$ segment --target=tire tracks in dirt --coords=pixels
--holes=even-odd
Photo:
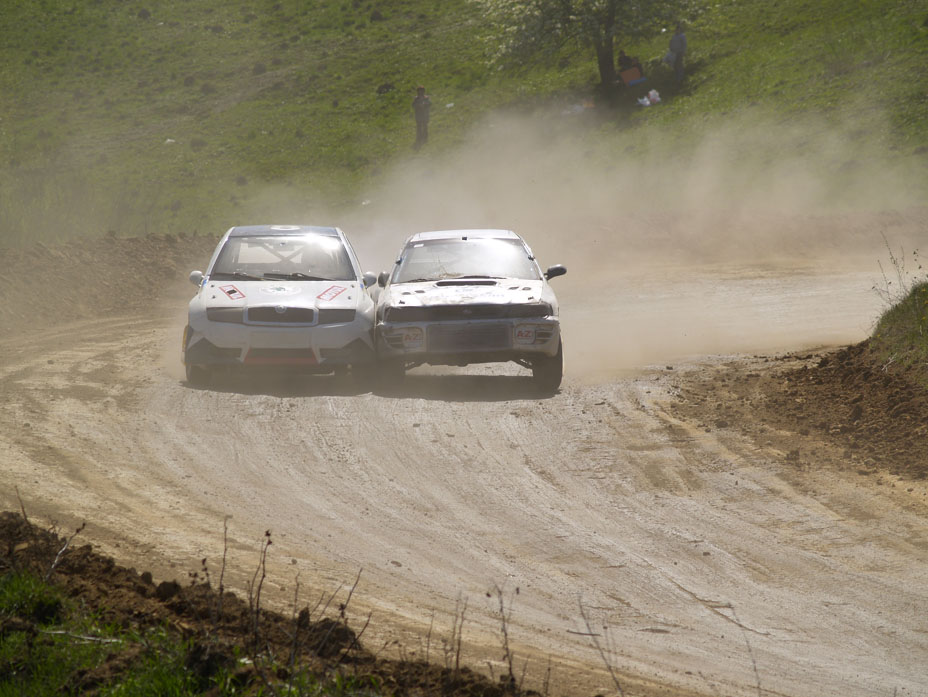
[[[580,602],[604,633],[614,665],[642,695],[672,686],[678,694],[757,694],[820,695],[924,694],[923,658],[928,654],[928,631],[919,611],[928,597],[925,515],[901,508],[871,484],[789,467],[781,452],[745,437],[750,420],[707,432],[696,420],[672,414],[668,407],[687,381],[685,370],[655,371],[592,386],[568,382],[555,398],[538,400],[517,368],[412,373],[396,394],[366,393],[329,378],[233,383],[206,391],[184,386],[176,363],[179,326],[168,318],[113,318],[5,340],[0,383],[5,398],[0,413],[0,502],[15,509],[15,486],[33,513],[69,524],[89,520],[88,536],[123,563],[148,565],[162,576],[199,569],[200,559],[220,554],[223,520],[231,515],[232,583],[245,588],[265,529],[274,533],[271,598],[286,608],[297,571],[302,586],[331,592],[363,573],[354,613],[374,609],[385,626],[378,638],[421,636],[434,621],[448,627],[462,597],[468,599],[467,658],[499,667],[498,588],[513,608],[509,633],[519,656],[533,658],[528,680],[540,680],[547,656],[557,656],[574,685],[605,691],[610,687],[580,618]]]

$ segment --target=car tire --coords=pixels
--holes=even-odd
[[[563,356],[562,343],[559,341],[557,352],[554,356],[550,357],[546,356],[534,359],[532,362],[532,377],[535,387],[541,392],[545,394],[552,394],[557,391],[561,383],[563,375]]]
[[[204,387],[209,385],[212,378],[212,374],[210,370],[204,366],[187,364],[185,367],[186,379],[187,383],[193,386],[200,387]]]

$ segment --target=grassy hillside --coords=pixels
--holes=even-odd
[[[494,109],[548,102],[579,104],[594,97],[596,72],[591,51],[570,46],[553,63],[501,70],[488,64],[490,30],[477,4],[463,0],[107,0],[5,0],[0,7],[0,233],[0,246],[107,233],[195,232],[215,234],[231,224],[262,216],[272,220],[282,201],[297,202],[302,210],[350,208],[391,163],[412,156],[413,125],[410,104],[416,84],[426,84],[433,98],[433,138],[420,160],[460,146],[473,122]],[[665,139],[679,149],[733,115],[758,110],[782,124],[813,114],[822,133],[840,124],[863,155],[900,162],[913,179],[928,178],[928,10],[916,0],[783,0],[723,0],[712,2],[680,2],[690,44],[688,81],[678,91],[660,60],[670,34],[626,45],[647,62],[651,83],[666,96],[661,109],[637,109],[631,95],[619,94],[611,109],[596,109],[601,118],[584,123],[589,141],[605,154],[627,152],[629,141]]]

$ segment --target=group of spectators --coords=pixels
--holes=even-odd
[[[687,42],[682,24],[678,23],[669,43],[668,51],[664,58],[665,62],[673,68],[677,82],[682,82],[684,75],[684,58],[687,48]],[[628,56],[624,50],[619,50],[617,65],[620,74],[624,71],[637,68],[643,76],[643,71],[640,61],[637,57]]]

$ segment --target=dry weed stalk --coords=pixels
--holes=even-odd
[[[623,688],[608,657],[604,648],[599,640],[600,635],[593,630],[589,615],[581,599],[579,603],[580,614],[583,619],[587,631],[585,635],[590,637],[602,660],[620,696],[624,697],[625,693]]]
[[[455,680],[458,677],[460,669],[460,660],[462,649],[462,632],[468,601],[459,594],[456,601],[455,611],[452,620],[451,634],[449,640],[443,640],[444,650],[444,660],[446,669],[452,669]]]
[[[25,506],[19,491],[18,486],[14,486],[15,493],[20,506],[21,513],[25,522],[31,527],[31,522],[30,522],[26,513]]]
[[[550,682],[552,670],[552,662],[551,657],[549,654],[546,668],[545,675],[542,686],[542,693],[543,697],[549,697],[550,689]]]
[[[86,526],[86,522],[82,522],[81,524],[70,537],[66,539],[64,544],[57,553],[54,559],[44,577],[44,581],[47,583],[51,575],[60,562],[62,556],[70,546],[71,543],[75,537],[83,531]]]
[[[228,522],[231,516],[225,515],[223,522],[223,551],[218,588],[217,611],[217,615],[220,622],[222,621],[223,613],[224,580],[224,576],[227,564],[228,542]]]
[[[348,606],[360,580],[361,575],[363,571],[363,567],[359,570],[355,580],[344,603],[339,605],[339,612],[340,618],[344,621],[346,621],[346,613]]]
[[[435,615],[434,616],[434,610],[431,615],[430,620],[429,628],[427,634],[426,641],[425,662],[429,664],[430,658],[430,647]]]
[[[259,642],[260,604],[262,588],[267,575],[266,562],[268,550],[272,543],[270,530],[266,530],[260,552],[258,565],[248,588],[249,613],[252,623],[253,642],[256,652]]]
[[[344,651],[336,662],[335,666],[336,670],[350,653],[354,649],[358,646],[361,638],[369,626],[372,616],[372,611],[369,612],[365,622],[360,631],[354,635],[351,643]]]
[[[309,615],[308,610],[304,609],[298,611],[300,583],[299,584],[300,572],[298,571],[294,580],[294,587],[293,608],[291,618],[293,626],[293,631],[290,654],[288,662],[289,677],[288,682],[288,694],[293,692],[293,681],[296,671],[297,656],[299,655],[300,645],[299,637],[301,628],[309,626]]]
[[[883,301],[887,308],[891,308],[896,305],[905,305],[907,310],[911,313],[914,324],[920,335],[924,335],[922,318],[925,310],[919,306],[917,297],[912,296],[913,292],[919,285],[928,281],[928,276],[924,276],[924,268],[917,249],[912,252],[912,263],[918,268],[912,273],[906,266],[906,257],[904,249],[900,248],[898,255],[894,253],[885,234],[880,232],[896,277],[896,285],[893,289],[893,281],[888,278],[881,261],[877,261],[882,277],[882,286],[875,285],[871,288]]]
[[[251,620],[251,627],[252,637],[250,658],[255,672],[261,679],[269,693],[276,697],[278,693],[272,681],[268,676],[263,665],[266,656],[267,664],[274,665],[273,651],[269,644],[264,645],[264,652],[260,648],[260,634],[261,594],[267,574],[267,556],[268,550],[272,543],[271,530],[266,530],[259,555],[258,565],[248,588],[249,616]]]
[[[86,527],[86,522],[82,522],[70,536],[66,538],[63,545],[56,554],[42,580],[48,582],[66,552],[77,535],[81,533]],[[39,544],[39,537],[34,526],[28,517],[25,505],[17,485],[14,489],[20,507],[20,511],[27,528],[27,533],[34,543]],[[3,563],[16,570],[15,556],[16,540],[11,540],[9,544],[8,559]],[[58,537],[59,531],[57,525],[53,520],[48,531],[53,537]]]
[[[506,609],[505,604],[504,592],[499,585],[494,585],[495,591],[498,601],[498,610],[500,619],[503,655],[503,660],[507,667],[508,673],[505,677],[510,687],[515,687],[514,662],[514,655],[510,648],[509,635],[509,627],[512,609],[513,597],[519,594],[519,589],[517,586],[510,596],[508,610]],[[487,597],[492,597],[492,593],[487,593]]]

